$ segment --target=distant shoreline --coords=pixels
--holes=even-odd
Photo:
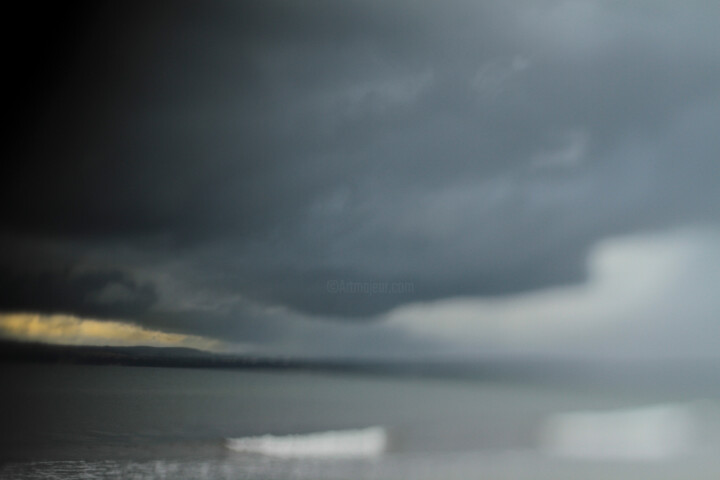
[[[720,372],[720,363],[716,361],[696,360],[665,360],[632,362],[624,360],[611,360],[600,362],[542,358],[493,359],[488,358],[382,359],[326,358],[298,358],[266,357],[215,353],[187,348],[137,346],[70,346],[0,340],[0,365],[34,364],[39,365],[83,365],[268,371],[283,372],[303,372],[381,376],[395,378],[427,378],[467,380],[509,383],[533,383],[553,388],[565,385],[585,385],[590,388],[613,385],[625,389],[651,388],[663,390],[668,383],[704,394],[706,389],[703,385],[713,385]]]

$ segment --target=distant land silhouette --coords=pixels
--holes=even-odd
[[[188,348],[137,346],[69,346],[4,340],[0,340],[0,366],[9,364],[86,365],[182,368],[261,370],[270,371],[302,371],[347,374],[377,375],[397,377],[428,377],[507,382],[529,382],[543,384],[581,383],[590,386],[615,384],[624,388],[662,388],[670,382],[679,387],[696,390],[710,380],[720,378],[720,361],[711,359],[634,361],[623,360],[583,361],[554,358],[523,357],[519,358],[487,358],[369,359],[267,357],[246,355],[215,353]]]
[[[145,366],[149,367],[290,370],[333,371],[347,373],[358,373],[421,376],[501,378],[535,376],[534,368],[528,368],[528,362],[460,360],[456,359],[422,360],[386,360],[266,357],[246,355],[215,353],[188,348],[175,347],[127,346],[75,346],[0,340],[0,364],[8,363]]]

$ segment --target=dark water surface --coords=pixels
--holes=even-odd
[[[597,384],[560,384],[556,383],[407,378],[289,372],[52,365],[7,365],[0,367],[3,390],[0,423],[0,478],[136,478],[221,479],[371,478],[720,478],[720,404],[711,381],[701,394],[667,384],[659,389]],[[373,426],[384,427],[389,440],[385,452],[372,458],[306,457],[279,458],[265,455],[233,452],[226,448],[226,439],[269,434],[281,435],[362,429]],[[594,425],[590,417],[572,417],[572,412],[616,412],[608,432],[583,432]],[[630,458],[593,454],[627,441]],[[589,457],[557,446],[567,441],[592,449]],[[548,426],[561,422],[563,429],[548,440]]]

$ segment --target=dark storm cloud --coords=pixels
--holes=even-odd
[[[60,313],[99,318],[134,318],[146,312],[157,300],[157,293],[152,285],[136,281],[130,272],[108,266],[84,266],[78,255],[70,256],[68,250],[26,238],[14,238],[0,237],[0,266],[2,273],[0,277],[0,311],[55,314]]]
[[[31,115],[18,105],[22,127],[10,144],[15,170],[5,178],[0,207],[6,237],[61,243],[71,268],[99,273],[71,276],[40,264],[35,275],[6,271],[0,283],[9,287],[4,307],[124,317],[165,328],[242,339],[270,339],[291,333],[293,321],[269,321],[259,308],[282,308],[287,319],[298,313],[338,319],[370,317],[406,303],[465,295],[494,296],[583,281],[587,249],[604,236],[692,221],[715,221],[720,194],[716,189],[718,145],[713,129],[720,115],[720,60],[715,7],[657,2],[324,2],[267,2],[108,4],[66,14],[74,19],[71,32],[36,33],[46,48],[30,72],[34,76]],[[343,295],[327,291],[329,280],[374,283],[409,282],[415,287],[409,295]],[[192,302],[177,290],[207,292]],[[115,299],[98,306],[94,299]],[[161,274],[172,270],[172,282]]]
[[[87,317],[132,318],[147,310],[155,301],[155,293],[150,285],[139,285],[124,273],[119,271],[108,271],[85,273],[74,273],[70,271],[44,271],[36,274],[5,272],[1,282],[0,308],[6,311],[49,313],[70,313]]]

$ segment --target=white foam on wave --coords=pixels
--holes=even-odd
[[[274,435],[268,435],[227,439],[226,445],[229,449],[240,452],[264,454],[270,456],[291,458],[296,457],[339,458],[362,457],[372,457],[381,455],[386,449],[388,440],[385,428],[379,426],[362,429],[320,432],[307,434],[278,436]]]
[[[696,423],[691,407],[683,405],[657,405],[633,409],[602,411],[580,411],[552,415],[546,419],[541,434],[541,449],[549,455],[592,460],[633,460],[654,461],[675,458],[691,452],[695,441]]]

